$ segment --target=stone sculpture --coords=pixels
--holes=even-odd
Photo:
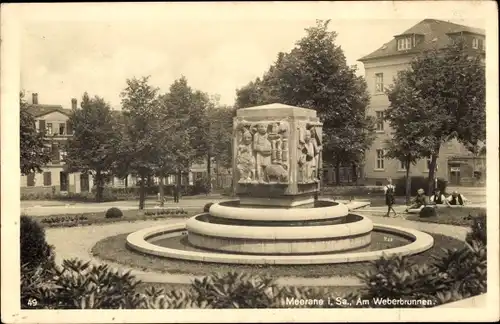
[[[256,167],[256,179],[260,182],[264,182],[264,170],[267,166],[271,164],[272,146],[267,133],[267,125],[264,123],[260,123],[255,126],[256,130],[253,139],[253,149],[255,153]]]
[[[300,183],[309,183],[318,181],[318,168],[319,154],[321,150],[321,143],[317,141],[318,135],[313,125],[301,125],[298,130],[299,131],[298,160],[297,159],[298,167],[298,179]]]
[[[237,135],[236,167],[239,172],[238,182],[243,183],[287,183],[289,180],[289,153],[288,146],[289,126],[286,121],[268,121],[252,123],[240,119],[236,125]]]
[[[252,143],[252,135],[249,130],[244,128],[242,132],[242,135],[240,143],[238,146],[237,159],[237,167],[239,174],[240,180],[248,182],[253,180],[255,172],[255,160],[253,152]]]

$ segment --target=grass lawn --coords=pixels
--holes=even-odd
[[[342,264],[318,265],[243,265],[208,263],[163,258],[144,254],[130,250],[126,246],[126,237],[128,233],[109,237],[100,241],[93,247],[91,252],[95,257],[125,265],[130,267],[147,271],[178,273],[183,273],[197,275],[206,275],[215,272],[244,271],[254,274],[262,274],[267,273],[274,278],[285,276],[314,277],[333,276],[352,276],[358,273],[373,269],[371,263],[365,262]],[[438,256],[443,254],[442,248],[460,249],[466,246],[464,242],[451,237],[437,234],[431,234],[434,238],[434,246],[427,251],[411,257],[414,262],[419,263],[429,262],[432,254]]]
[[[471,224],[471,220],[469,216],[473,217],[477,217],[481,214],[486,214],[486,208],[479,208],[475,207],[471,208],[463,207],[454,207],[450,208],[444,207],[440,207],[437,211],[437,216],[422,218],[417,214],[409,214],[406,218],[407,220],[425,222],[451,225],[469,227]]]
[[[75,214],[59,214],[35,217],[44,227],[69,227],[111,223],[120,222],[131,222],[141,220],[153,220],[177,217],[183,218],[193,216],[201,212],[199,208],[169,208],[165,207],[163,213],[159,212],[158,214],[156,209],[146,209],[140,214],[138,209],[130,210],[122,210],[123,216],[119,218],[105,218],[105,211],[99,212],[94,212]],[[184,211],[184,213],[178,212],[176,211]],[[159,209],[160,212],[163,209]]]

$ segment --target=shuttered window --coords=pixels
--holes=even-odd
[[[29,187],[33,187],[35,184],[35,174],[33,173],[31,173],[27,175],[27,186]]]
[[[73,133],[73,129],[71,121],[69,121],[65,124],[67,124],[67,133],[68,135],[72,135]]]
[[[51,180],[51,172],[45,172],[43,173],[44,181],[44,186],[50,186],[52,185]]]
[[[45,120],[40,120],[39,123],[39,131],[43,133],[44,135],[46,132],[46,125]]]
[[[52,161],[55,162],[59,162],[60,158],[60,156],[58,144],[52,144]]]

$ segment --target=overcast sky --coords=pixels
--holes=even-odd
[[[470,8],[458,8],[451,2],[445,6],[437,6],[431,10],[422,11],[426,6],[418,7],[420,12],[414,8],[391,5],[368,8],[344,2],[336,5],[319,7],[312,4],[303,5],[306,11],[288,4],[265,6],[261,3],[249,8],[240,3],[227,7],[198,3],[176,6],[159,4],[122,7],[114,6],[92,8],[79,5],[68,6],[52,5],[26,7],[21,33],[21,87],[29,94],[37,91],[40,103],[69,105],[72,97],[80,98],[84,91],[103,97],[117,110],[120,106],[120,94],[127,78],[151,75],[151,83],[166,93],[170,84],[182,75],[186,76],[191,86],[214,95],[219,94],[222,103],[232,105],[235,99],[235,90],[264,73],[276,58],[278,51],[289,51],[297,40],[305,35],[304,28],[315,25],[315,18],[331,19],[330,28],[338,33],[337,42],[343,49],[349,65],[357,64],[360,69],[360,75],[364,73],[363,65],[357,59],[377,49],[392,38],[425,18],[441,19],[485,29],[484,21],[477,19],[480,15],[469,14],[465,20],[463,12],[471,12]]]

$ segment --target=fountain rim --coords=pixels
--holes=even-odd
[[[209,211],[210,215],[221,218],[239,220],[262,221],[302,221],[315,220],[332,219],[346,217],[350,211],[347,206],[341,203],[328,199],[320,199],[320,201],[331,202],[331,206],[304,208],[279,208],[279,217],[274,218],[269,216],[277,213],[277,208],[271,208],[261,207],[255,208],[247,207],[243,205],[238,207],[232,206],[225,206],[222,204],[227,203],[236,202],[239,200],[229,200],[211,205]]]
[[[186,230],[190,233],[211,237],[216,237],[234,239],[265,240],[269,240],[278,241],[282,240],[327,239],[341,238],[360,235],[370,233],[373,229],[373,222],[368,218],[360,215],[360,220],[351,223],[343,224],[336,224],[317,226],[309,226],[305,225],[301,226],[253,226],[249,227],[244,224],[238,225],[231,225],[210,223],[202,221],[198,218],[207,214],[199,214],[189,218],[186,222]]]
[[[127,246],[136,251],[150,255],[161,257],[191,261],[232,264],[260,264],[289,265],[312,264],[333,264],[372,261],[378,259],[383,256],[387,257],[395,255],[401,256],[417,254],[425,251],[431,248],[434,244],[434,240],[432,236],[426,233],[413,229],[381,224],[373,224],[373,231],[382,231],[407,237],[414,241],[406,245],[389,249],[375,251],[351,252],[314,255],[265,255],[235,254],[212,252],[198,252],[173,249],[156,245],[147,241],[151,237],[164,234],[179,232],[179,235],[186,231],[186,226],[184,222],[179,224],[163,225],[150,228],[146,228],[132,233],[127,236],[126,241]]]

